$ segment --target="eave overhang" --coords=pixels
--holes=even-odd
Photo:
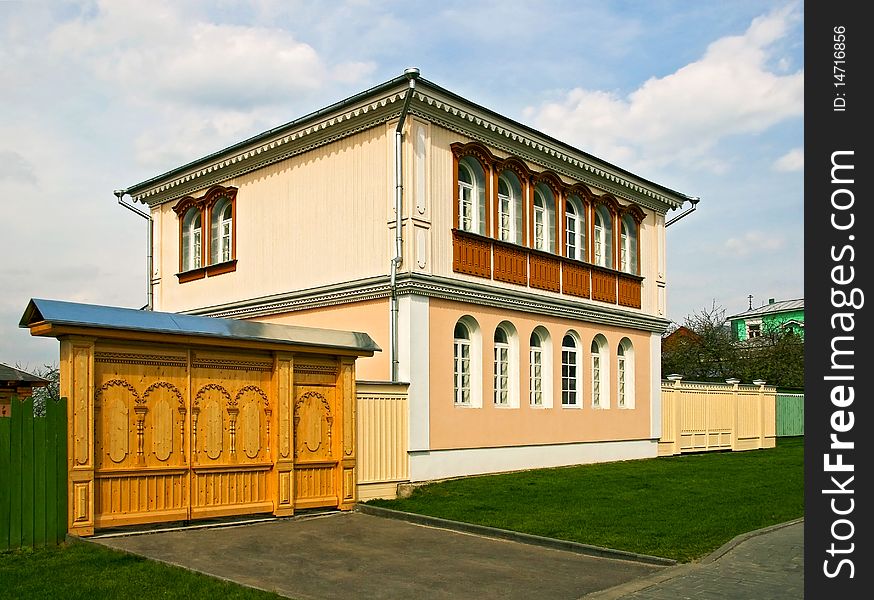
[[[410,90],[406,76],[400,76],[320,110],[150,179],[125,189],[133,200],[153,206],[178,199],[183,196],[313,149],[397,118],[406,95]],[[570,178],[603,190],[662,214],[682,206],[691,197],[640,177],[529,127],[469,101],[423,78],[419,77],[410,106],[411,114]]]

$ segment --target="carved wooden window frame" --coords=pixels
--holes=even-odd
[[[179,222],[179,271],[176,275],[178,280],[182,283],[235,271],[237,262],[236,257],[237,224],[236,205],[237,188],[215,185],[200,197],[187,196],[180,199],[173,208]],[[213,210],[222,200],[226,200],[231,206],[230,260],[212,262],[213,222],[218,213],[214,215]],[[201,227],[201,257],[200,266],[189,269],[183,262],[184,228],[185,218],[190,210],[200,211]]]
[[[478,235],[491,236],[491,219],[492,205],[491,192],[493,172],[492,166],[495,161],[494,157],[486,147],[476,142],[465,143],[454,143],[450,145],[453,156],[453,184],[452,189],[453,223],[455,229]],[[476,215],[484,214],[482,231],[468,231],[462,227],[460,219],[460,200],[458,196],[459,186],[459,163],[466,158],[476,161],[479,165],[483,172],[483,190],[482,201],[484,205],[481,213],[475,198],[473,205],[473,209]]]

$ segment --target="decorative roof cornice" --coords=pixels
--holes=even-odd
[[[643,313],[625,311],[617,307],[589,301],[544,297],[534,293],[510,290],[489,285],[437,276],[407,273],[397,278],[398,294],[423,296],[498,308],[538,314],[587,322],[662,333],[668,328],[669,321]],[[251,300],[196,309],[184,312],[191,314],[230,318],[255,318],[308,309],[339,305],[390,297],[389,277],[381,276],[346,283],[270,296]]]
[[[400,114],[402,102],[409,90],[407,78],[399,77],[333,105],[156,177],[130,187],[126,190],[133,200],[153,205],[172,200],[330,143],[389,121]],[[410,107],[409,113],[472,139],[555,172],[663,214],[682,205],[689,197],[634,175],[522,124],[473,103],[420,77]]]

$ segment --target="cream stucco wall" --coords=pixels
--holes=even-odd
[[[430,299],[430,449],[442,449],[650,439],[652,374],[650,356],[651,335],[646,332],[479,306],[445,300]],[[453,397],[453,332],[456,322],[465,315],[473,317],[479,325],[481,337],[482,408],[456,406]],[[517,384],[519,392],[519,407],[514,409],[493,405],[493,337],[495,329],[503,321],[509,321],[518,331],[519,363]],[[537,408],[529,406],[528,393],[529,386],[528,359],[530,334],[539,325],[549,331],[552,349],[552,408]],[[561,340],[569,329],[580,335],[583,358],[582,408],[561,407]],[[602,334],[609,344],[610,408],[594,409],[591,400],[591,343],[596,334]],[[617,345],[625,336],[633,343],[635,370],[635,408],[617,408]]]
[[[388,299],[373,300],[291,312],[282,314],[259,317],[253,320],[310,327],[363,332],[368,334],[380,348],[382,352],[377,352],[371,357],[360,357],[356,362],[356,378],[360,380],[377,381],[387,381],[390,377],[389,362]]]
[[[238,187],[236,210],[236,271],[180,284],[176,277],[179,267],[179,221],[172,209],[176,202],[163,203],[152,210],[156,230],[155,239],[155,310],[182,311],[389,273],[391,241],[387,223],[393,188],[389,154],[393,146],[387,134],[388,126],[381,125],[350,136],[314,150],[223,182],[224,186]],[[196,199],[207,190],[192,194]]]

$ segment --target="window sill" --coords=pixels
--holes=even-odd
[[[534,410],[547,410],[551,408],[551,406],[547,406],[542,404],[529,404],[528,407]]]
[[[509,404],[497,404],[493,403],[493,407],[500,410],[513,410],[518,409],[518,406],[516,406]]]
[[[207,271],[206,267],[202,267],[178,273],[175,275],[178,279],[179,283],[184,283],[195,280],[201,279],[206,277],[206,273]]]
[[[205,278],[205,277],[214,276],[235,271],[237,262],[235,258],[234,260],[214,264],[182,272],[176,274],[179,284],[184,283]]]
[[[224,262],[213,264],[206,267],[207,276],[213,276],[235,271],[237,262],[236,259]]]
[[[563,409],[569,409],[580,410],[584,407],[580,404],[562,404],[561,407]]]

